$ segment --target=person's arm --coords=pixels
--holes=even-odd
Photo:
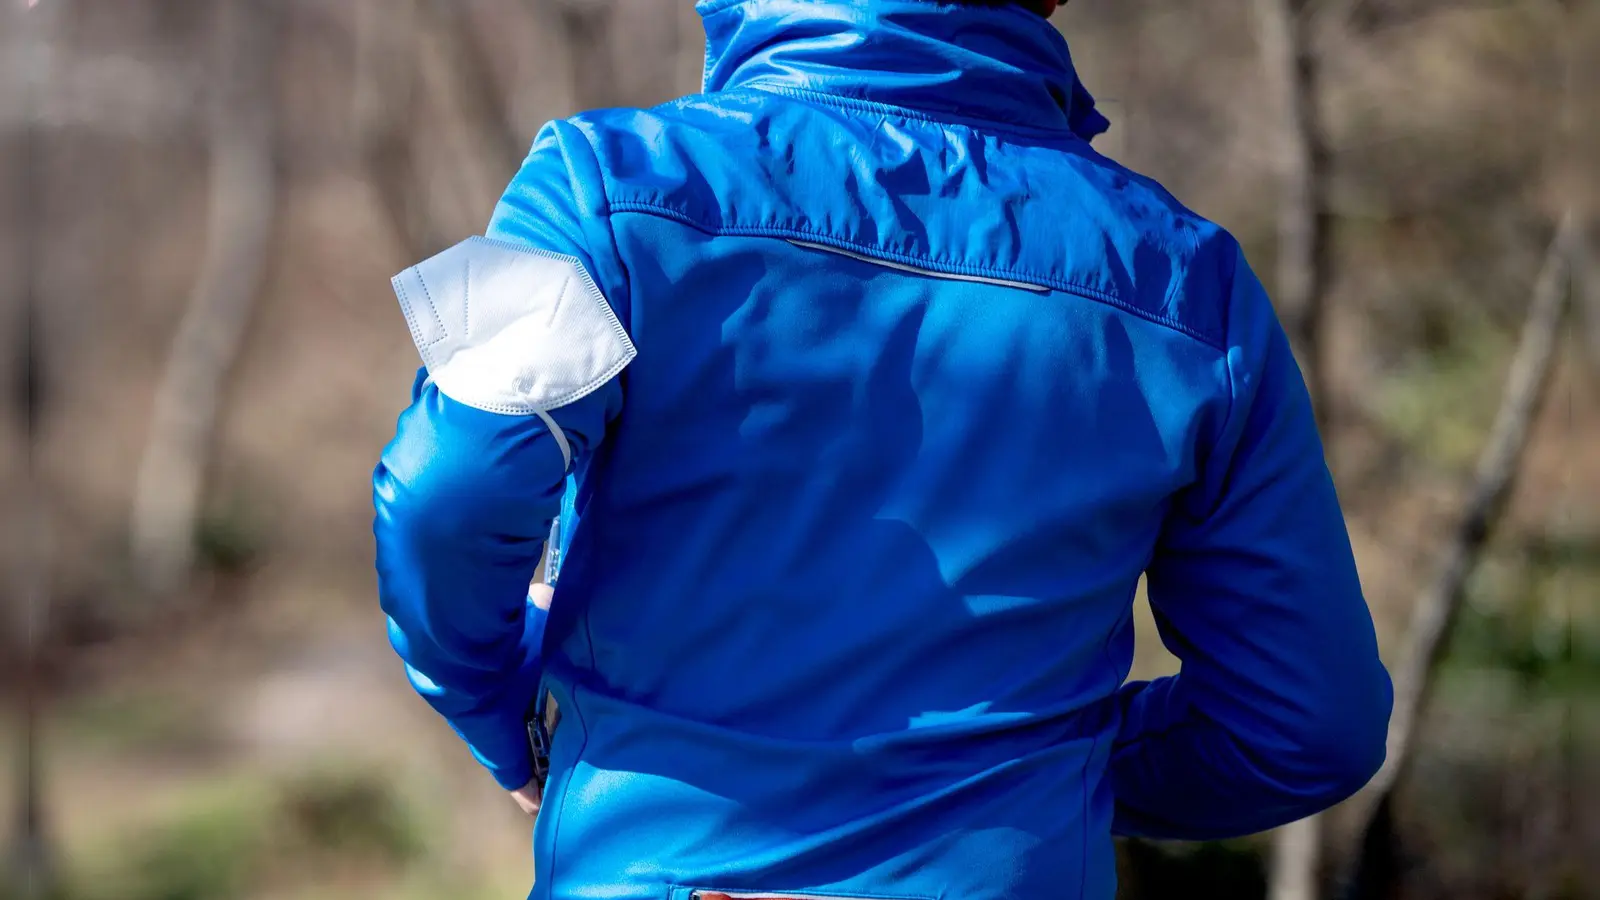
[[[538,415],[514,416],[478,409],[452,399],[432,383],[420,384],[374,474],[373,485],[380,604],[388,617],[389,636],[413,686],[445,718],[502,786],[516,790],[532,776],[523,719],[536,688],[544,613],[530,602],[529,585],[535,577],[550,524],[559,508],[567,468],[557,439]],[[573,449],[585,451],[621,395],[613,385],[553,414]]]
[[[537,688],[544,612],[529,593],[553,519],[559,511],[566,477],[595,449],[623,402],[619,375],[636,351],[592,273],[597,267],[586,239],[596,228],[577,193],[553,128],[543,135],[499,205],[487,237],[473,237],[394,277],[395,290],[424,364],[399,424],[373,475],[378,586],[390,639],[414,688],[445,718],[502,787],[516,792],[533,776],[524,719]]]
[[[1147,573],[1149,597],[1163,641],[1183,663],[1179,675],[1123,688],[1123,721],[1109,767],[1116,804],[1114,828],[1120,834],[1183,840],[1213,839],[1261,831],[1316,813],[1356,792],[1382,765],[1392,695],[1304,384],[1284,334],[1259,283],[1241,256],[1235,274],[1225,350],[1232,388],[1230,409],[1202,464],[1201,481],[1175,500]]]

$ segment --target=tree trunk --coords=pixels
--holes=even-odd
[[[1274,834],[1268,876],[1268,900],[1315,900],[1320,896],[1319,877],[1321,869],[1323,832],[1322,819],[1318,814],[1281,827]]]
[[[1323,338],[1331,258],[1331,218],[1328,201],[1331,156],[1321,112],[1320,93],[1321,68],[1312,33],[1312,18],[1307,0],[1255,0],[1262,59],[1269,82],[1278,86],[1282,123],[1280,153],[1281,160],[1276,297],[1316,409],[1319,426],[1327,436],[1330,410]]]
[[[147,591],[166,594],[181,586],[193,566],[194,534],[226,379],[242,344],[262,282],[274,223],[276,194],[273,131],[273,63],[277,47],[277,11],[272,0],[226,0],[216,6],[216,48],[221,70],[209,100],[210,190],[207,246],[197,280],[179,325],[156,396],[150,430],[136,482],[131,529],[132,552],[137,578]]]
[[[1280,87],[1282,165],[1278,219],[1277,300],[1307,384],[1323,439],[1329,438],[1330,408],[1323,337],[1331,255],[1330,218],[1327,205],[1330,155],[1320,113],[1320,63],[1311,33],[1312,24],[1306,0],[1255,0],[1262,60],[1269,82]],[[1314,816],[1280,828],[1275,835],[1269,875],[1269,900],[1314,900],[1318,895],[1317,881],[1321,866],[1322,829],[1320,817]]]
[[[1389,896],[1396,876],[1392,795],[1410,763],[1417,724],[1428,699],[1436,666],[1443,653],[1462,602],[1465,585],[1502,514],[1514,486],[1531,427],[1548,393],[1568,297],[1568,274],[1579,227],[1576,217],[1568,214],[1560,223],[1537,281],[1492,430],[1478,464],[1473,486],[1434,576],[1416,604],[1402,659],[1393,670],[1395,704],[1389,727],[1386,762],[1363,792],[1360,847],[1346,883],[1346,896],[1353,900]]]
[[[22,447],[19,495],[8,499],[0,525],[12,539],[14,572],[7,572],[0,625],[1,702],[17,690],[20,710],[14,807],[7,810],[12,831],[0,883],[0,891],[27,900],[41,900],[58,894],[58,856],[45,812],[39,722],[42,702],[41,647],[49,606],[50,547],[45,493],[37,464],[39,435],[46,401],[39,283],[43,238],[40,225],[43,212],[43,142],[40,103],[46,78],[45,59],[27,50],[45,44],[52,11],[36,10],[25,13],[15,8],[1,12],[8,20],[5,101],[21,111],[14,181],[7,193],[13,201],[11,231],[18,245],[9,249],[21,278],[16,295],[21,304],[5,333],[10,351],[6,404]]]
[[[19,566],[17,599],[21,622],[20,679],[21,704],[16,805],[13,811],[13,837],[9,863],[19,883],[19,896],[25,900],[44,900],[58,895],[58,858],[47,818],[43,787],[41,724],[45,693],[42,656],[49,602],[50,529],[43,492],[32,458],[34,439],[30,433],[27,470],[19,507],[24,546]],[[31,338],[30,358],[39,351],[37,335]]]
[[[6,695],[13,689],[20,691],[21,716],[16,777],[17,781],[7,882],[15,876],[17,894],[24,900],[53,897],[57,891],[57,857],[45,812],[40,741],[40,714],[44,701],[43,654],[49,602],[50,534],[44,487],[37,468],[38,433],[44,406],[42,344],[38,326],[39,308],[32,275],[33,257],[23,260],[25,276],[21,322],[17,330],[17,416],[24,444],[22,482],[6,526],[20,545],[14,555],[17,570],[7,592],[6,622],[0,623],[7,661],[3,667],[16,683],[7,685]],[[25,153],[23,170],[33,175],[32,149]],[[22,210],[37,206],[25,190]],[[30,135],[26,142],[31,146],[36,138]]]

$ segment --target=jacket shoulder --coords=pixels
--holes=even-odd
[[[1068,255],[1086,259],[1086,269],[1074,273],[1075,280],[1093,286],[1207,344],[1220,349],[1226,342],[1230,298],[1241,257],[1239,242],[1224,227],[1188,208],[1160,183],[1080,144],[1069,153],[1067,165],[1058,168],[1059,183],[1053,188],[1079,212],[1065,232],[1067,241],[1076,246]]]
[[[652,108],[612,108],[587,111],[565,121],[588,138],[605,179],[608,198],[614,206],[647,205],[680,214],[695,221],[718,225],[722,210],[750,196],[750,173],[762,167],[762,157],[777,145],[790,144],[780,125],[774,134],[774,121],[794,116],[770,98],[741,91],[690,95]]]
[[[1227,230],[1189,209],[1156,181],[1107,158],[1079,139],[1025,139],[930,121],[894,122],[895,141],[882,140],[883,119],[749,90],[689,96],[651,109],[600,109],[568,119],[592,144],[611,210],[662,213],[711,231],[829,231],[826,237],[873,252],[956,265],[1001,277],[1040,282],[1127,310],[1218,348],[1225,341],[1227,305],[1240,250]]]

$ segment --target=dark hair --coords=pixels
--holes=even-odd
[[[948,0],[952,2],[968,5],[993,6],[1010,5],[1018,5],[1045,17],[1049,17],[1058,6],[1066,4],[1067,0]]]

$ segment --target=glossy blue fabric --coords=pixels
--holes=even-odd
[[[507,787],[527,773],[518,717],[538,669],[562,706],[546,803],[535,830],[536,897],[687,898],[691,889],[887,898],[1112,898],[1112,832],[1196,839],[1262,830],[1323,808],[1357,789],[1381,763],[1390,693],[1304,387],[1267,297],[1230,236],[1087,144],[1105,125],[1073,71],[1065,41],[1043,20],[1019,8],[899,1],[718,0],[700,5],[709,38],[706,92],[658,108],[597,111],[546,126],[494,215],[490,235],[579,257],[625,324],[639,355],[616,381],[553,415],[576,440],[576,519],[539,656],[523,598],[566,473],[541,422],[471,411],[423,386],[376,474],[380,587],[397,645],[421,688]],[[1184,664],[1176,678],[1128,685],[1135,586],[1145,572],[1163,639]]]

